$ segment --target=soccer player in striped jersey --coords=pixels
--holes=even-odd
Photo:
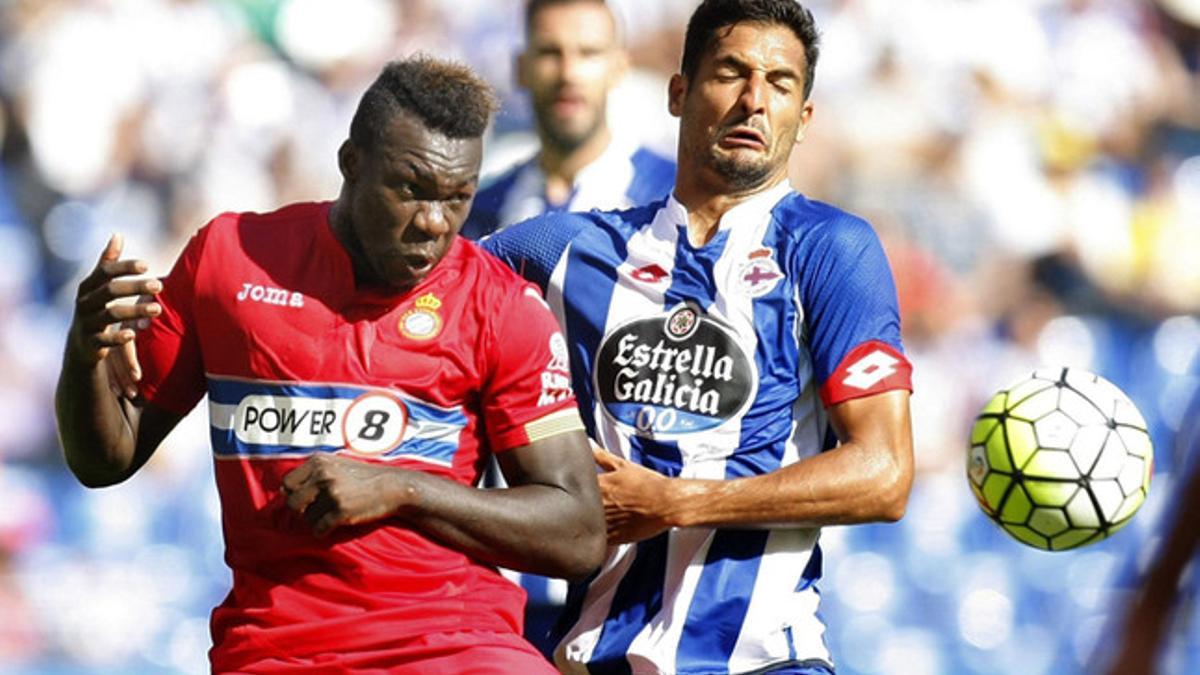
[[[120,483],[142,467],[168,432],[206,393],[232,591],[211,617],[214,672],[553,672],[551,665],[521,635],[523,592],[498,574],[497,565],[550,575],[584,577],[603,557],[603,521],[592,459],[569,385],[565,341],[537,289],[457,234],[470,206],[480,166],[481,138],[493,106],[490,89],[467,68],[418,56],[388,65],[363,96],[337,160],[345,181],[336,201],[289,205],[269,214],[223,213],[195,234],[166,279],[138,280],[145,263],[120,259],[121,241],[113,237],[92,274],[81,283],[56,397],[60,432],[69,467],[89,487]],[[111,380],[104,359],[133,343],[134,330],[108,328],[117,321],[150,320],[136,338],[143,371],[140,399],[120,394],[132,383]],[[485,459],[496,454],[511,488],[485,491],[474,488]],[[155,293],[130,305],[113,300]]]
[[[887,260],[872,226],[857,217],[792,191],[787,182],[787,158],[812,118],[811,91],[819,41],[811,14],[793,0],[704,0],[689,20],[681,71],[670,80],[670,111],[680,118],[677,180],[671,197],[631,210],[550,215],[515,225],[484,242],[485,247],[542,287],[567,336],[574,386],[590,435],[604,448],[596,452],[610,544],[609,556],[597,576],[573,588],[559,628],[555,662],[566,673],[832,673],[834,665],[824,641],[816,584],[821,574],[820,526],[898,520],[906,508],[913,468],[909,404],[911,369],[902,349],[895,289]]]
[[[548,212],[624,208],[663,197],[669,192],[674,178],[674,163],[640,144],[627,133],[614,133],[608,124],[606,109],[609,94],[627,71],[627,55],[620,44],[616,18],[604,0],[528,0],[525,10],[526,46],[516,61],[519,85],[529,93],[540,147],[539,153],[487,182],[478,194],[462,234],[475,240],[522,220]]]

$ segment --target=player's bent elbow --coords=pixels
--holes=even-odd
[[[888,483],[880,492],[879,497],[880,508],[878,515],[881,522],[895,523],[902,519],[905,514],[912,484],[912,476],[911,471],[905,471],[895,470],[889,478]]]
[[[593,574],[603,563],[607,551],[606,535],[602,527],[584,534],[572,542],[568,551],[564,552],[561,577],[571,582],[580,582],[585,580]]]
[[[89,489],[106,488],[120,483],[128,478],[128,472],[114,472],[97,470],[93,467],[81,467],[67,459],[68,467],[80,484]]]
[[[602,516],[598,512],[599,518],[586,517],[578,518],[576,531],[571,536],[562,538],[562,545],[558,546],[555,558],[553,576],[557,576],[572,582],[584,581],[594,573],[603,562],[607,551],[607,542]]]

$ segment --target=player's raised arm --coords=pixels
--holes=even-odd
[[[110,378],[104,361],[109,352],[133,341],[133,329],[115,327],[119,323],[153,318],[161,313],[161,306],[148,296],[129,304],[118,303],[122,299],[153,295],[162,289],[162,281],[128,278],[148,271],[145,261],[121,258],[123,241],[120,235],[113,235],[93,271],[79,285],[56,392],[56,412],[59,433],[68,466],[81,482],[93,488],[123,481],[142,465],[165,435],[178,421],[179,417],[152,407],[147,414],[124,395]]]

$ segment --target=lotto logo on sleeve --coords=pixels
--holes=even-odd
[[[365,389],[336,385],[231,380],[209,377],[210,416],[214,451],[218,457],[231,458],[244,457],[271,458],[304,456],[318,452],[346,452],[361,456],[383,459],[405,458],[450,466],[467,419],[461,410],[443,408],[402,396],[396,392],[382,389]]]
[[[859,345],[848,353],[822,386],[819,394],[826,406],[851,399],[895,389],[911,389],[911,365],[898,350],[883,342],[871,341]]]

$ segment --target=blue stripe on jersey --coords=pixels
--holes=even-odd
[[[634,640],[647,624],[662,608],[663,586],[669,549],[669,532],[664,532],[653,538],[638,543],[631,570],[637,570],[637,574],[629,573],[622,578],[615,592],[611,610],[603,625],[601,634],[588,666],[588,671],[594,675],[623,675],[631,672],[631,668],[626,659],[626,653]]]
[[[346,449],[344,445],[323,445],[300,447],[288,445],[258,444],[244,442],[237,437],[234,429],[227,430],[211,427],[210,434],[214,454],[224,457],[242,456],[247,457],[263,457],[304,454],[335,453]],[[393,459],[403,457],[418,457],[449,466],[458,448],[458,444],[414,438],[403,442],[395,448],[375,456],[384,459]]]
[[[716,530],[685,622],[676,653],[676,673],[711,673],[728,671],[728,663],[741,633],[742,625],[749,606],[761,558],[770,534],[770,530]]]
[[[335,417],[336,410],[326,407],[297,406],[294,402],[307,401],[323,402],[340,401],[345,407],[364,395],[384,395],[402,401],[407,417],[407,427],[397,430],[405,439],[392,448],[374,455],[384,460],[407,456],[450,465],[458,448],[459,437],[469,420],[460,408],[448,409],[412,399],[390,389],[314,383],[289,383],[235,380],[210,377],[207,382],[211,405],[233,408],[230,427],[212,425],[210,434],[214,453],[219,456],[267,457],[272,456],[339,452],[346,448],[346,440],[332,429],[341,429],[343,421]],[[237,426],[242,403],[252,396],[275,401],[269,406],[276,410],[272,430],[295,441],[293,434],[308,435],[308,443],[253,442],[239,437]],[[317,417],[318,412],[329,417]]]
[[[741,631],[750,602],[760,563],[770,535],[770,530],[745,530],[724,529],[715,530],[677,649],[676,668],[678,672],[708,673],[726,670]],[[778,452],[773,453],[773,465],[764,469],[731,462],[726,463],[726,480],[756,475],[780,468],[783,444],[778,444]],[[767,453],[765,448],[756,453],[760,457]]]
[[[596,254],[587,249],[572,247],[569,251],[563,291],[565,297],[588,299],[564,304],[564,314],[567,342],[571,349],[571,362],[589,362],[586,346],[598,344],[602,336],[601,332],[617,280],[617,265],[591,262],[587,258],[594,258]],[[572,383],[582,410],[588,410],[593,396],[583,394],[591,391],[591,379],[586,368],[572,368]],[[586,413],[583,417],[588,435],[596,439],[595,419]],[[613,241],[618,261],[626,257],[626,241]],[[590,231],[584,231],[581,236],[595,235]]]
[[[822,575],[823,569],[823,558],[821,549],[819,543],[815,543],[804,571],[796,588],[797,592],[805,590],[813,586]]]
[[[675,257],[670,286],[664,294],[665,308],[671,308],[686,299],[694,302],[707,311],[715,301],[717,292],[714,271],[715,265],[724,252],[729,237],[727,230],[719,231],[706,245],[695,249],[689,242],[685,226],[679,226],[681,230]]]

